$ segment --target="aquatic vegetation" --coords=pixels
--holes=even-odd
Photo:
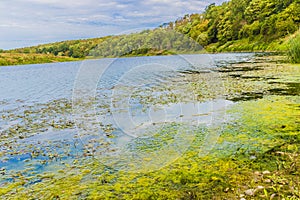
[[[227,124],[213,151],[209,155],[199,156],[199,148],[200,140],[195,139],[190,149],[181,157],[173,163],[157,171],[146,173],[140,173],[116,171],[108,169],[97,160],[88,160],[77,165],[69,166],[64,170],[69,172],[62,177],[44,174],[42,183],[33,184],[30,191],[25,188],[21,190],[19,186],[12,185],[5,188],[15,187],[19,190],[15,197],[33,198],[40,197],[57,197],[65,199],[73,197],[80,198],[99,198],[108,199],[112,198],[129,199],[139,199],[160,198],[164,199],[209,198],[239,198],[246,197],[267,199],[271,196],[281,197],[299,198],[299,166],[299,130],[299,104],[296,97],[271,96],[260,100],[247,101],[236,104],[230,111],[237,119]]]
[[[18,137],[22,139],[32,136],[38,133],[45,132],[49,130],[61,130],[69,128],[74,128],[74,122],[70,119],[71,111],[71,105],[69,101],[65,99],[61,99],[59,100],[55,100],[51,102],[44,104],[35,105],[34,107],[30,105],[28,106],[23,106],[19,108],[11,110],[6,110],[0,111],[1,118],[6,123],[2,126],[0,142],[5,140],[9,138]]]
[[[191,119],[184,113],[176,113],[176,119],[182,120],[150,124],[142,123],[136,130],[143,131],[139,137],[133,138],[123,146],[124,154],[117,154],[119,149],[112,145],[117,143],[120,136],[120,130],[111,120],[112,115],[122,112],[99,97],[84,105],[88,108],[93,107],[99,115],[104,116],[100,121],[92,121],[92,114],[83,108],[80,117],[88,118],[89,124],[75,124],[80,132],[75,132],[75,126],[70,115],[71,111],[70,103],[63,99],[20,109],[0,111],[5,122],[13,122],[0,131],[6,137],[1,140],[0,167],[1,184],[0,195],[3,199],[181,199],[268,199],[273,198],[300,199],[300,175],[300,136],[299,67],[273,62],[269,62],[268,58],[258,58],[252,62],[231,64],[210,73],[194,72],[184,73],[165,84],[155,85],[149,91],[137,90],[133,93],[131,104],[147,108],[153,105],[175,106],[180,105],[184,106],[197,96],[200,106],[218,97],[236,101],[228,106],[219,118],[227,118],[210,124],[193,124],[193,118],[207,116],[210,111],[215,113],[217,109],[202,113],[194,112]],[[207,83],[217,77],[221,81],[215,84],[218,88],[210,87]],[[12,169],[6,163],[17,163],[21,167]],[[122,102],[122,95],[114,97],[115,103]],[[36,141],[30,144],[30,138]],[[152,167],[157,163],[159,168]],[[204,145],[212,145],[209,149]],[[136,116],[143,112],[137,111]],[[150,98],[154,94],[157,98]],[[35,123],[39,119],[44,120]],[[169,157],[174,158],[170,162]],[[20,134],[25,136],[20,138]]]

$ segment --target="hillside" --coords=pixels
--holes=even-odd
[[[23,53],[28,54],[32,53],[41,54],[51,54],[55,56],[64,56],[76,58],[82,58],[86,57],[89,53],[91,49],[95,48],[95,47],[106,39],[110,37],[111,36],[106,36],[108,37],[90,39],[78,40],[74,40],[64,41],[46,44],[30,47],[19,48],[17,49],[7,51],[7,52],[14,53]]]
[[[79,40],[74,40],[64,41],[46,44],[31,47],[27,47],[10,50],[5,51],[0,49],[0,66],[29,64],[44,63],[58,62],[73,61],[86,58],[89,54],[89,52],[106,39],[111,36],[106,37],[89,39]]]
[[[286,36],[290,35],[299,29],[300,25],[300,0],[232,0],[216,7],[214,3],[210,5],[203,14],[197,14],[187,15],[173,23],[170,23],[168,26],[175,29],[180,32],[186,34],[207,48],[208,51],[252,51],[267,50],[271,51],[286,50],[287,40]]]
[[[289,44],[290,36],[298,30],[300,26],[300,0],[232,0],[217,6],[214,4],[209,5],[203,13],[186,15],[174,22],[167,23],[155,29],[125,35],[111,36],[100,38],[80,40],[72,40],[5,51],[3,52],[26,54],[37,54],[76,58],[101,57],[135,56],[146,55],[164,55],[182,53],[189,53],[198,52],[204,49],[209,52],[240,51],[286,51]],[[16,64],[4,60],[0,65]]]

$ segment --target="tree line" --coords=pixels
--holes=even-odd
[[[246,39],[250,41],[258,41],[268,43],[293,33],[299,29],[300,25],[300,0],[232,0],[217,6],[213,3],[207,7],[204,13],[198,14],[187,15],[182,18],[170,23],[168,27],[173,28],[182,33],[186,34],[202,45],[205,46],[215,43],[222,45],[228,42]]]
[[[249,43],[254,42],[267,44],[291,34],[298,30],[300,26],[300,0],[232,0],[219,5],[212,4],[207,7],[203,13],[189,14],[179,19],[174,22],[166,23],[155,29],[124,35],[102,37],[93,39],[65,41],[32,47],[22,48],[8,51],[11,52],[22,53],[52,54],[56,56],[64,56],[76,58],[84,58],[88,56],[101,57],[109,57],[139,55],[153,55],[192,52],[197,52],[203,48],[200,46],[207,47],[213,46],[218,47],[224,45],[233,43],[240,40],[247,40]],[[207,48],[207,50],[216,51],[212,48]]]

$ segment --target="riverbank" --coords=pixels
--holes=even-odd
[[[108,56],[110,57],[98,57],[88,56],[84,58],[76,58],[65,56],[55,56],[51,54],[38,54],[10,53],[0,53],[0,67],[3,66],[27,65],[30,64],[40,64],[60,62],[64,62],[77,61],[93,59],[112,58],[136,57],[151,56],[160,56],[179,55],[175,53],[167,50],[161,51],[150,50],[146,53],[141,53],[138,51],[134,51],[125,55],[118,57]],[[267,51],[256,51],[257,53],[276,54],[283,55],[285,54],[281,52]],[[216,53],[240,53],[237,51],[238,52],[231,51],[222,51]],[[198,52],[196,53],[198,54],[208,54],[210,53],[204,50],[203,50]],[[182,52],[183,56],[185,54],[195,54],[195,52]],[[242,52],[251,52],[253,51],[248,51],[244,50],[246,51],[239,51]],[[285,61],[288,61],[287,57]],[[211,46],[210,48],[215,48]]]
[[[62,62],[75,61],[87,59],[109,58],[128,57],[153,56],[188,54],[223,53],[235,53],[244,52],[263,53],[261,52],[283,55],[289,55],[290,45],[294,38],[299,37],[299,31],[298,31],[291,35],[268,42],[258,39],[244,38],[244,39],[229,41],[224,43],[218,42],[210,44],[204,47],[201,46],[190,38],[188,38],[174,31],[156,30],[157,32],[161,31],[165,34],[175,34],[178,38],[183,37],[193,46],[192,50],[180,43],[178,49],[165,47],[166,48],[159,47],[157,44],[149,47],[141,48],[133,46],[126,50],[121,50],[124,45],[126,45],[123,40],[127,40],[135,42],[135,38],[134,34],[117,37],[109,37],[79,41],[68,41],[31,47],[20,49],[6,51],[6,53],[0,53],[0,66],[32,64],[37,64],[57,62]],[[60,49],[69,49],[64,46],[70,43],[76,43],[79,49],[87,49],[76,58],[74,54],[71,55],[69,51],[65,50],[66,52]],[[147,34],[141,34],[146,41],[147,38]],[[58,49],[55,56],[53,53],[53,49]],[[46,53],[32,53],[34,52],[48,52]],[[104,51],[104,49],[110,49],[110,51]],[[84,47],[89,44],[91,46]],[[288,63],[289,58],[286,59]],[[114,46],[110,46],[112,43]],[[71,44],[70,48],[73,48]]]
[[[0,53],[0,66],[22,65],[31,64],[41,64],[45,63],[62,62],[77,61],[81,59],[75,58],[64,56],[55,56],[51,54],[37,54],[29,53],[31,54],[19,53]]]

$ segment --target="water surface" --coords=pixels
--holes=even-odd
[[[157,169],[162,166],[169,164],[184,153],[195,138],[194,132],[221,125],[231,119],[226,115],[226,110],[233,102],[221,94],[225,89],[224,81],[218,70],[235,63],[253,63],[254,54],[205,54],[203,55],[185,55],[89,60],[78,62],[59,63],[4,67],[0,67],[0,123],[1,141],[0,168],[5,171],[1,179],[11,181],[13,175],[19,171],[28,177],[35,176],[34,174],[53,169],[52,165],[56,166],[54,171],[64,167],[68,163],[78,162],[90,157],[95,157],[106,165],[118,169],[128,170],[128,163],[146,164],[141,168]],[[159,161],[143,162],[150,157]],[[165,152],[169,152],[169,158],[161,157]],[[166,130],[174,135],[166,135]],[[161,142],[168,139],[172,142]],[[149,149],[144,152],[140,149]]]

